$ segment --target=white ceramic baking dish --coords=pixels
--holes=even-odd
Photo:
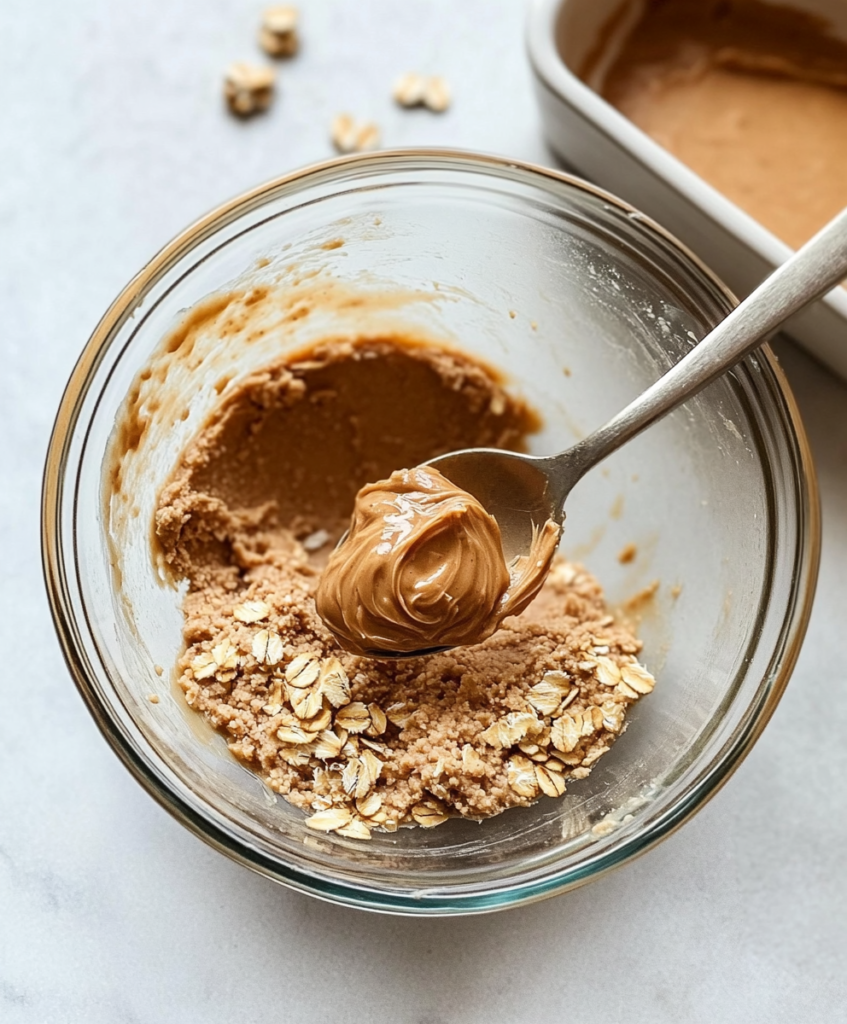
[[[616,194],[666,227],[713,268],[740,297],[746,295],[765,275],[789,256],[791,249],[645,134],[576,75],[612,15],[623,13],[608,42],[611,54],[637,17],[643,0],[530,0],[527,40],[544,130],[552,149],[570,168]],[[847,288],[835,288],[827,297],[791,320],[786,331],[829,367],[847,380]],[[791,6],[825,16],[836,35],[847,39],[847,3],[842,0],[791,0]],[[603,76],[602,62],[594,73]]]

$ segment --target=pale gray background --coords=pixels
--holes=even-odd
[[[64,668],[43,595],[38,545],[38,506],[42,460],[57,403],[74,362],[102,312],[131,275],[178,230],[218,202],[271,176],[328,155],[327,122],[342,108],[373,117],[383,126],[385,144],[455,144],[549,162],[541,140],[522,45],[523,4],[516,0],[302,0],[304,53],[281,67],[281,92],[269,116],[244,125],[221,110],[220,71],[229,60],[254,57],[253,34],[261,4],[242,0],[5,0],[0,9],[0,469],[3,674],[0,691],[0,1020],[7,1024],[265,1021],[400,1024],[520,1024],[529,1021],[672,1024],[847,1021],[847,669],[847,388],[785,342],[778,347],[803,410],[818,464],[824,511],[824,553],[816,609],[795,676],[766,734],[726,788],[683,830],[640,861],[571,895],[498,916],[448,921],[393,919],[332,907],[282,889],[223,859],[175,823],[131,779],[96,731]],[[411,69],[444,73],[455,90],[455,107],[443,117],[394,109],[388,94],[395,75]]]

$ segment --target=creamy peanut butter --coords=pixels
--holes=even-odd
[[[599,87],[604,97],[640,128],[789,245],[799,248],[847,204],[847,44],[831,35],[824,19],[788,7],[750,0],[649,0],[638,23],[627,37]],[[603,39],[582,72],[588,81],[603,52]]]
[[[401,654],[478,643],[490,636],[505,617],[520,613],[538,592],[556,551],[560,528],[550,521],[536,534],[530,554],[510,571],[504,560],[498,523],[473,496],[455,485],[434,468],[424,466],[394,473],[386,480],[365,486],[358,495],[348,536],[331,556],[316,593],[317,612],[344,647],[355,654]]]

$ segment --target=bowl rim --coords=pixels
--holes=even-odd
[[[549,876],[500,887],[494,895],[469,894],[426,896],[399,894],[373,886],[330,881],[277,861],[220,824],[206,807],[202,815],[180,791],[187,788],[166,764],[158,763],[139,727],[118,717],[100,700],[83,646],[66,579],[61,520],[67,456],[91,382],[118,329],[139,300],[167,269],[213,231],[289,184],[336,171],[340,179],[347,169],[445,163],[494,173],[519,171],[584,191],[629,214],[637,215],[640,223],[672,244],[734,305],[738,301],[718,277],[675,236],[625,201],[577,176],[521,160],[458,149],[414,147],[340,157],[315,163],[272,179],[225,202],[199,218],[167,243],[130,281],[106,310],[80,354],[61,398],[50,439],[43,474],[41,510],[41,545],[43,573],[52,618],[67,667],[100,732],[132,775],[160,805],[204,842],[261,875],[323,900],[373,911],[418,916],[469,915],[524,905],[564,892],[594,879],[646,852],[680,827],[722,787],[753,746],[778,704],[798,657],[811,612],[820,558],[820,511],[817,484],[810,448],[790,387],[767,343],[755,353],[771,375],[784,408],[784,420],[793,432],[800,469],[798,485],[798,555],[773,681],[763,701],[686,794],[645,829],[584,863],[571,877]]]

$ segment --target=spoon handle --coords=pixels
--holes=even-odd
[[[612,452],[717,378],[760,344],[792,315],[828,291],[847,275],[847,212],[846,208],[773,273],[671,369],[606,424],[570,449],[580,476]]]

